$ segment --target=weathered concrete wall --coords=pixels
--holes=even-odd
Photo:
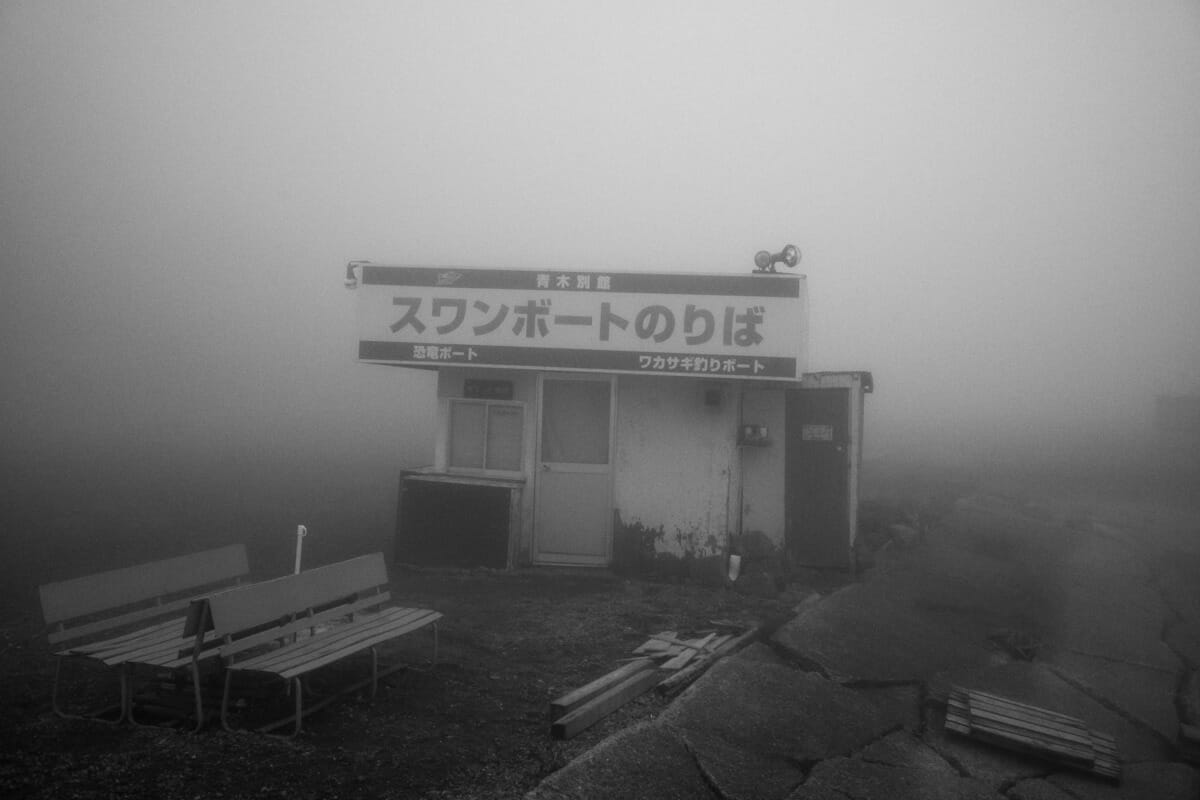
[[[742,401],[742,424],[765,424],[768,428],[768,444],[741,448],[741,463],[743,482],[741,503],[743,511],[742,532],[759,531],[778,547],[784,547],[785,397],[783,388],[759,388],[750,387],[745,389]]]
[[[702,558],[724,554],[729,534],[736,530],[737,492],[737,393],[735,385],[711,380],[680,378],[646,378],[625,375],[618,377],[614,493],[615,514],[614,554],[644,552],[651,543],[657,553]]]
[[[613,566],[638,571],[679,571],[694,577],[699,572],[724,575],[728,549],[739,534],[758,536],[781,548],[784,541],[784,390],[701,378],[671,378],[622,375],[617,377],[613,462]],[[515,400],[526,407],[523,470],[526,482],[519,509],[519,541],[514,548],[517,563],[529,563],[532,550],[537,469],[537,372],[458,368],[442,368],[438,379],[439,416],[434,465],[440,471],[446,469],[446,399],[462,396],[465,379],[512,380]],[[738,446],[737,441],[740,424],[766,424],[770,441],[764,446]]]

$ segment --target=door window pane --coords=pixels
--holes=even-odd
[[[548,463],[608,464],[609,459],[610,383],[606,381],[582,380],[555,380],[545,380],[543,386],[541,459]]]

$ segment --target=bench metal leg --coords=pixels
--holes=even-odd
[[[358,691],[369,686],[372,701],[377,696],[379,679],[394,672],[407,668],[403,663],[380,668],[377,646],[370,646],[371,664],[369,677],[357,682],[315,702],[306,710],[303,705],[304,685],[304,675],[285,679],[285,692],[293,693],[294,709],[293,714],[257,728],[258,732],[291,739],[301,732],[304,713],[314,713],[340,696]],[[222,695],[220,715],[223,728],[228,731],[236,730],[229,724],[228,709],[232,679],[234,670],[226,668],[224,688]],[[431,667],[436,667],[438,660],[438,627],[435,621],[431,624],[433,640]],[[288,724],[292,722],[293,728],[290,734],[275,734],[271,732]]]
[[[258,732],[281,738],[292,739],[301,732],[303,715],[303,682],[302,677],[296,677],[289,680],[285,679],[286,690],[294,696],[294,711],[290,717],[285,717],[258,728]],[[285,725],[290,721],[294,724],[291,733],[281,734],[271,733],[276,729]]]
[[[303,712],[303,685],[300,677],[285,679],[285,692],[293,695],[294,703],[294,710],[292,715],[283,718],[259,727],[256,731],[283,738],[293,738],[301,732]],[[229,701],[234,670],[226,669],[220,711],[220,718],[223,729],[229,732],[241,732],[241,729],[234,728],[230,723],[228,713]],[[273,734],[272,731],[289,723],[293,722],[293,728],[291,732],[286,734]]]
[[[196,720],[195,726],[193,732],[198,732],[202,727],[204,723],[204,713],[201,686],[201,678],[198,664],[193,661],[192,668],[192,676],[195,708]]]
[[[127,717],[129,693],[125,665],[120,665],[117,670],[120,687],[120,697],[118,705],[107,707],[90,714],[77,714],[69,712],[62,708],[59,696],[62,678],[63,664],[69,656],[59,655],[56,658],[55,670],[51,693],[52,709],[57,716],[66,719],[87,720],[113,725],[121,724]],[[100,715],[116,709],[118,716],[115,720],[106,719]]]
[[[205,718],[199,669],[194,663],[191,668],[193,702],[194,708],[194,718],[191,732],[195,733],[200,731],[204,724]],[[125,717],[130,723],[139,727],[160,727],[152,723],[145,723],[137,719],[135,711],[137,706],[133,701],[135,690],[131,674],[129,682],[127,708]]]
[[[295,724],[292,733],[285,738],[292,738],[299,734],[302,726],[302,697],[303,691],[301,679],[298,677],[293,679],[295,694],[295,708],[294,712],[295,718]]]
[[[220,719],[223,729],[229,732],[235,732],[235,729],[229,724],[227,711],[233,674],[233,670],[226,669],[220,709]]]

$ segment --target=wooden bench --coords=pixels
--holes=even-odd
[[[52,692],[52,708],[60,717],[97,719],[114,723],[134,720],[134,671],[139,667],[175,670],[191,667],[197,728],[203,720],[198,671],[201,659],[216,653],[202,641],[196,653],[197,638],[183,633],[191,600],[204,591],[221,590],[241,582],[250,573],[244,545],[239,544],[42,585],[39,589],[43,616],[48,628],[48,642],[57,649]],[[83,659],[115,670],[121,686],[118,705],[85,714],[68,713],[59,703],[64,663],[71,659]],[[115,719],[104,719],[105,713],[117,711]]]
[[[294,696],[294,713],[258,728],[265,733],[293,722],[292,737],[300,731],[303,718],[340,695],[369,685],[374,698],[380,676],[404,667],[400,664],[380,672],[377,649],[380,644],[431,625],[433,636],[433,664],[437,657],[437,621],[443,614],[427,609],[389,606],[388,577],[383,553],[376,553],[215,594],[193,603],[186,632],[201,635],[208,631],[219,643],[219,653],[226,671],[220,709],[223,727],[232,731],[229,714],[234,676],[256,674],[279,677]],[[365,650],[371,650],[371,676],[304,709],[302,679],[314,671]]]

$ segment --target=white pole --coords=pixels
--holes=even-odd
[[[294,574],[298,574],[301,570],[302,545],[304,537],[308,534],[305,525],[298,525],[296,535],[296,546],[295,555]]]

